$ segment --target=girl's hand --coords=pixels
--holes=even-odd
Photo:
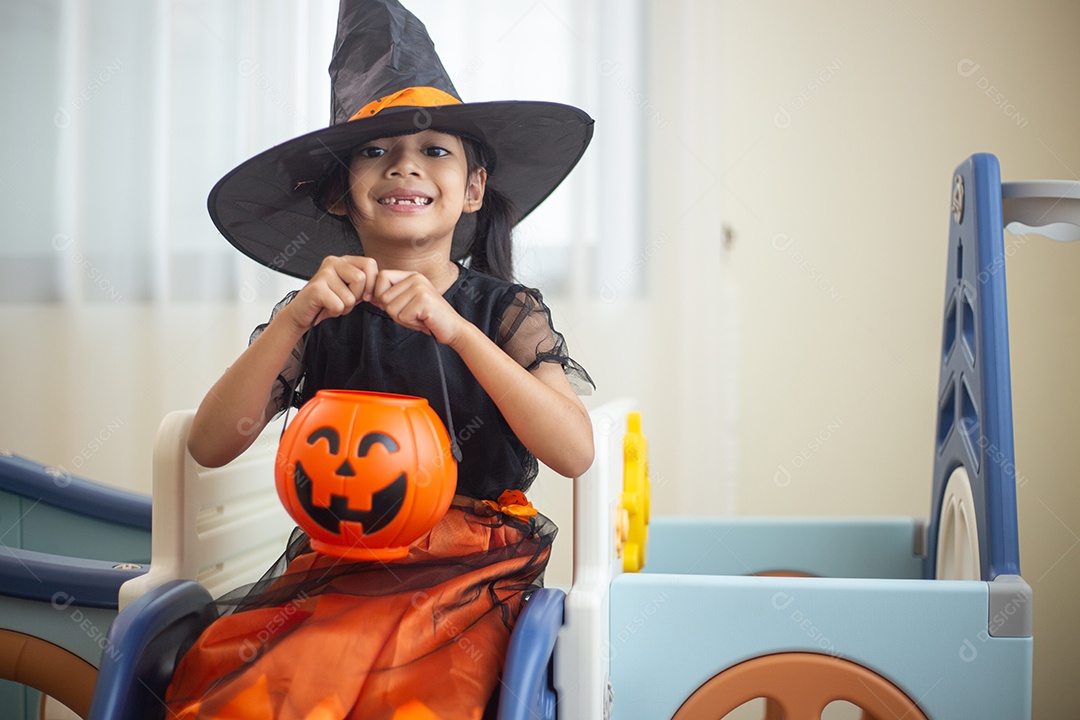
[[[286,311],[298,334],[302,334],[308,330],[317,317],[319,322],[328,318],[342,316],[352,311],[356,305],[373,299],[377,277],[379,273],[376,262],[373,258],[362,256],[331,256],[324,259],[319,269],[279,315],[285,315]]]
[[[375,284],[373,303],[388,314],[397,324],[432,335],[440,343],[450,345],[456,340],[466,322],[434,287],[428,278],[421,273],[401,270],[382,270],[378,274]]]

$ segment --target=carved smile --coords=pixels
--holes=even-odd
[[[304,471],[301,463],[297,462],[295,467],[294,482],[298,500],[302,508],[317,525],[336,535],[341,535],[340,522],[358,523],[362,526],[364,534],[373,534],[387,525],[398,516],[404,501],[407,485],[406,475],[403,471],[393,482],[381,490],[372,493],[371,509],[367,511],[351,509],[348,505],[348,498],[331,493],[329,507],[316,506],[313,501],[312,481]]]

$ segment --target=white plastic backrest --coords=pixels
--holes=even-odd
[[[159,427],[153,454],[151,563],[149,572],[122,585],[119,600],[120,609],[155,587],[177,578],[200,581],[214,598],[242,584],[256,581],[283,552],[294,524],[280,502],[275,489],[274,465],[281,422],[270,424],[248,450],[226,466],[212,469],[199,466],[187,451],[187,437],[194,415],[193,409],[168,413]]]
[[[595,459],[590,469],[574,481],[574,550],[573,583],[565,601],[564,622],[555,647],[554,683],[558,693],[560,717],[596,720],[609,717],[608,697],[610,654],[609,627],[610,582],[623,571],[615,547],[615,520],[623,485],[623,440],[627,427],[627,416],[636,406],[631,399],[620,399],[603,405],[590,413],[594,435]]]

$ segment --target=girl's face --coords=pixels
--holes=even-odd
[[[455,227],[462,213],[473,212],[481,206],[486,176],[483,168],[469,173],[463,144],[458,136],[430,130],[414,134],[378,139],[361,146],[353,153],[350,165],[350,195],[355,211],[353,221],[366,248],[377,242],[391,242],[397,245],[406,240],[411,247],[430,251],[431,243],[444,243],[448,253]]]

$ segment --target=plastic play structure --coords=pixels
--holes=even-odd
[[[500,719],[715,720],[745,703],[763,697],[766,718],[817,719],[830,702],[843,699],[861,708],[865,718],[1031,717],[1032,593],[1019,570],[1003,227],[1012,221],[1059,239],[1076,239],[1080,189],[1058,182],[1002,184],[996,158],[977,154],[958,166],[953,183],[930,518],[649,518],[648,470],[642,421],[629,400],[607,404],[591,412],[598,456],[591,469],[574,483],[574,575],[569,591],[547,587],[531,596],[515,628],[503,674]],[[168,415],[155,444],[153,524],[149,569],[145,569],[146,503],[130,496],[134,540],[104,544],[98,554],[116,559],[73,560],[73,548],[32,544],[13,549],[7,536],[0,561],[4,633],[18,633],[78,656],[95,671],[92,697],[74,709],[93,720],[164,717],[160,702],[180,645],[207,625],[210,598],[262,569],[279,552],[289,527],[272,484],[274,430],[227,468],[206,471],[188,458],[184,444],[192,411]],[[50,500],[6,479],[0,514],[11,511],[27,525]],[[4,675],[68,702],[64,678],[11,670],[5,659]],[[224,530],[234,517],[255,518],[263,534]],[[74,617],[75,607],[106,635],[93,639]],[[95,526],[84,534],[120,532]],[[88,578],[105,576],[91,591]],[[45,534],[71,534],[55,526]]]
[[[116,614],[119,585],[145,571],[151,558],[151,498],[112,489],[9,453],[0,453],[0,630],[0,679],[0,705],[10,717],[37,717],[40,690],[46,690],[75,708],[88,708],[106,632]]]
[[[83,717],[87,717],[102,661],[118,657],[118,647],[107,635],[119,612],[137,598],[177,577],[190,578],[215,596],[259,577],[280,552],[293,526],[265,472],[272,472],[280,423],[270,425],[245,454],[226,468],[211,470],[197,466],[185,449],[191,413],[171,413],[161,423],[153,454],[153,506],[149,497],[102,486],[8,453],[0,456],[0,524],[5,530],[0,547],[0,705],[6,717],[40,718],[41,692],[58,700]]]

